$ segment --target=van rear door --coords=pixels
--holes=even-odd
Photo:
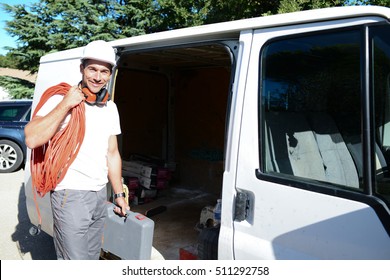
[[[385,106],[389,94],[390,54],[389,33],[390,26],[377,17],[349,19],[254,31],[243,105],[237,164],[236,188],[233,253],[235,259],[390,259],[390,232],[389,191],[386,148],[380,136],[386,126]],[[378,91],[376,104],[372,103],[374,83]],[[374,77],[371,68],[374,63],[371,59],[376,59],[375,70],[381,73]],[[375,48],[376,58],[367,51]],[[387,31],[381,33],[379,27]]]

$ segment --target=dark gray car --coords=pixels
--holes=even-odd
[[[24,128],[28,121],[30,120],[32,100],[11,100],[9,101],[0,101],[0,173],[7,173],[15,171],[21,168],[25,162],[26,158],[26,150],[27,150],[25,142]]]

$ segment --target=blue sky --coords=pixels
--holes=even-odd
[[[0,55],[4,55],[8,52],[3,48],[6,46],[12,47],[16,47],[15,37],[12,37],[4,30],[5,26],[5,21],[12,20],[12,17],[1,8],[1,5],[0,8]],[[11,5],[22,4],[26,4],[24,5],[29,6],[31,3],[38,2],[38,0],[0,0],[0,3],[5,3]]]

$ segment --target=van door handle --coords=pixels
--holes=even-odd
[[[239,222],[243,221],[248,217],[249,209],[249,196],[246,192],[240,191],[238,189],[235,201],[235,209],[234,220]]]

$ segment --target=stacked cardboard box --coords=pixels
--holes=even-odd
[[[144,156],[134,155],[127,160],[123,160],[122,165],[122,175],[124,178],[124,183],[128,186],[129,192],[129,202],[136,204],[141,204],[155,199],[159,191],[167,188],[169,184],[169,181],[174,170],[172,163],[167,163],[161,160]]]

